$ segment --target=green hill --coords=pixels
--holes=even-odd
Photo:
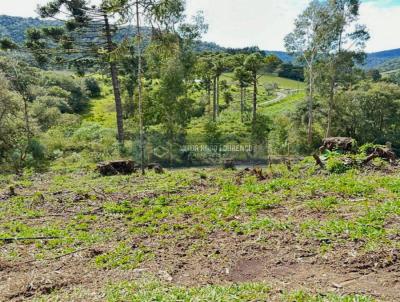
[[[31,27],[35,27],[36,28],[40,27],[53,26],[61,26],[62,22],[50,20],[45,20],[37,18],[30,18],[16,17],[4,15],[0,15],[0,38],[7,37],[11,38],[13,40],[18,43],[22,43],[25,39],[25,34],[27,29]]]

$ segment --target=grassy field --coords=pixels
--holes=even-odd
[[[79,170],[64,173],[51,171],[41,175],[27,174],[22,177],[0,176],[0,301],[252,301],[398,301],[400,290],[399,276],[400,268],[400,178],[397,169],[360,171],[352,170],[340,175],[319,171],[311,161],[307,160],[288,169],[284,166],[274,166],[265,173],[267,180],[259,180],[249,172],[214,169],[193,169],[171,170],[161,175],[150,172],[146,175],[102,177],[95,172]]]
[[[282,89],[304,89],[305,85],[303,82],[301,82],[289,79],[279,77],[273,74],[265,74],[260,77],[259,84],[264,85],[268,83],[274,83],[278,84],[278,87]]]
[[[285,78],[278,77],[277,75],[273,74],[262,74],[259,79],[259,85],[261,86],[260,89],[266,84],[271,84],[276,83],[280,89],[303,89],[306,85],[302,82],[297,81]],[[234,83],[234,77],[233,73],[225,73],[220,79],[225,80],[229,83],[233,85]]]
[[[305,92],[299,92],[290,95],[278,102],[270,105],[264,106],[260,106],[259,108],[259,112],[260,112],[271,117],[275,117],[277,116],[286,114],[294,111],[299,101],[304,100],[305,96]]]

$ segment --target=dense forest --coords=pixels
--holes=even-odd
[[[284,38],[285,51],[268,51],[255,46],[230,48],[202,41],[209,28],[203,12],[186,17],[185,0],[103,0],[94,5],[88,0],[49,0],[37,9],[38,18],[0,16],[0,301],[202,301],[363,302],[399,300],[400,239],[400,185],[398,156],[400,152],[400,49],[367,54],[365,50],[372,34],[360,20],[361,0],[312,0],[295,19],[292,29]]]

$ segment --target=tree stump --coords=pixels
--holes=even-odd
[[[223,163],[223,169],[229,170],[228,169],[234,170],[236,169],[235,164],[233,160],[225,160]]]
[[[152,164],[148,164],[147,168],[150,170],[154,170],[155,172],[155,173],[159,174],[163,174],[164,172],[164,170],[160,164],[156,163],[150,163]]]
[[[354,145],[354,141],[352,138],[348,137],[331,137],[323,140],[323,144],[320,148],[320,151],[323,152],[326,150],[332,151],[336,150],[340,150],[344,152],[351,152],[353,149]]]
[[[97,166],[97,171],[103,176],[122,175],[128,175],[133,173],[137,170],[136,169],[134,161],[130,160],[114,160],[116,161],[111,161],[99,163]]]

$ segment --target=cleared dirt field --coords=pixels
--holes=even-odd
[[[214,169],[193,169],[169,171],[161,175],[101,177],[97,173],[81,172],[51,172],[41,175],[29,175],[17,178],[12,176],[0,178],[0,301],[297,301],[400,301],[400,177],[396,168],[385,171],[351,171],[338,175],[329,175],[316,170],[313,164],[301,163],[289,171],[284,166],[276,166],[266,173],[266,180],[259,181],[252,173]]]

